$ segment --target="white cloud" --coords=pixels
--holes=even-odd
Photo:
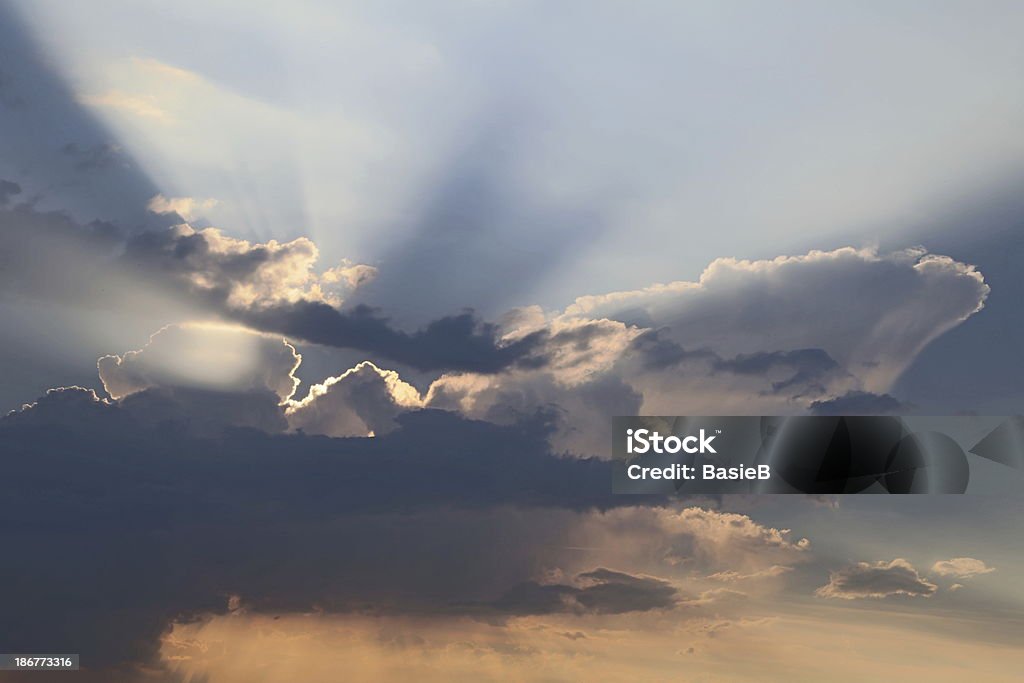
[[[210,210],[218,204],[217,200],[212,198],[198,199],[190,197],[166,197],[160,193],[151,198],[147,206],[148,210],[154,213],[163,214],[176,213],[187,221],[195,220],[200,212]]]
[[[697,282],[681,281],[632,291],[582,297],[566,310],[566,315],[634,321],[647,327],[667,328],[666,337],[688,350],[708,348],[725,357],[757,352],[809,348],[822,349],[859,380],[866,391],[884,392],[926,344],[981,308],[989,290],[980,273],[971,266],[917,248],[883,255],[873,248],[857,249],[849,247],[830,251],[812,251],[806,254],[758,261],[718,258],[710,264]]]
[[[170,325],[153,334],[143,348],[120,355],[110,355],[100,358],[97,363],[100,378],[107,392],[115,399],[154,387],[189,387],[231,392],[267,389],[273,392],[283,401],[291,397],[300,382],[294,374],[302,358],[289,343],[281,338],[249,331],[242,328],[202,324]]]
[[[335,377],[331,377],[319,384],[313,385],[304,399],[288,401],[286,415],[290,428],[312,434],[321,434],[334,437],[365,436],[384,433],[396,427],[394,419],[401,412],[422,407],[423,401],[415,388],[401,380],[396,372],[382,369],[367,361]]]
[[[954,577],[959,579],[968,578],[979,575],[994,572],[995,568],[987,566],[985,562],[977,559],[966,557],[958,557],[947,560],[937,561],[932,567],[932,572],[939,575],[944,576]]]
[[[355,289],[370,282],[377,277],[378,271],[375,267],[363,264],[354,264],[345,259],[340,266],[326,270],[321,276],[321,281],[328,284],[341,283],[351,290]]]

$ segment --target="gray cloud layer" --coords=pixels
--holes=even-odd
[[[392,612],[437,609],[468,598],[491,599],[532,574],[528,551],[515,549],[505,570],[490,574],[482,569],[498,559],[480,553],[490,532],[507,525],[509,548],[539,542],[534,523],[519,513],[493,517],[502,508],[582,510],[622,504],[608,493],[609,470],[606,462],[553,457],[546,444],[547,423],[542,416],[516,426],[501,427],[435,411],[412,412],[398,418],[399,429],[375,439],[333,439],[297,435],[273,436],[254,430],[197,429],[190,422],[200,416],[209,421],[223,411],[210,401],[228,401],[254,417],[251,407],[230,394],[150,388],[127,396],[120,405],[105,402],[82,389],[55,390],[31,407],[0,420],[0,446],[6,475],[0,481],[0,516],[13,524],[5,539],[21,548],[0,566],[0,594],[8,621],[19,627],[5,634],[5,646],[15,651],[87,651],[92,668],[153,660],[158,637],[172,620],[196,612],[223,612],[227,594],[243,594],[256,610],[304,610],[318,604],[333,610],[350,610],[366,604]],[[423,559],[427,543],[451,552],[418,566],[407,555]],[[582,600],[627,586],[610,576],[606,588],[583,594]],[[618,603],[593,597],[593,609]]]

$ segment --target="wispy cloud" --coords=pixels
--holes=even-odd
[[[158,97],[154,95],[134,95],[114,90],[99,94],[89,95],[81,95],[78,100],[89,106],[114,110],[114,111],[155,121],[164,124],[168,124],[174,122],[174,117],[163,108]]]

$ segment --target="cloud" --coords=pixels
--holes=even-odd
[[[551,436],[552,447],[559,451],[580,455],[605,455],[609,448],[607,431],[612,415],[635,415],[641,410],[642,398],[627,382],[614,375],[604,375],[571,387],[559,383],[550,372],[506,373],[490,377],[477,374],[447,375],[432,383],[428,390],[426,404],[431,407],[457,411],[471,417],[502,423],[508,423],[539,410],[549,410],[557,426]]]
[[[994,572],[995,568],[987,566],[985,562],[977,559],[966,557],[957,557],[946,560],[937,561],[932,567],[932,572],[938,575],[952,577],[959,579],[970,578],[979,575]]]
[[[791,567],[809,560],[811,543],[807,538],[792,539],[790,531],[760,524],[747,515],[710,509],[706,507],[689,506],[679,510],[667,507],[627,507],[609,510],[594,516],[580,531],[580,543],[587,546],[614,547],[621,557],[648,558],[658,566],[669,566],[702,572],[734,572],[737,576],[784,571],[777,567]]]
[[[261,244],[230,237],[215,228],[196,229],[184,222],[162,231],[150,231],[134,235],[127,241],[120,261],[123,266],[141,276],[146,272],[166,280],[187,294],[192,294],[221,314],[227,315],[256,306],[263,308],[298,302],[340,302],[344,283],[332,276],[327,283],[315,270],[319,257],[319,249],[310,239],[302,237],[284,243],[273,240]]]
[[[484,373],[493,373],[530,359],[539,346],[544,334],[536,333],[507,343],[501,342],[497,325],[480,321],[470,312],[444,317],[433,321],[423,328],[411,333],[395,328],[375,310],[361,305],[345,311],[315,300],[227,310],[227,316],[256,329],[279,333],[321,345],[356,349],[422,370],[466,370]]]
[[[712,404],[721,414],[785,414],[841,410],[887,412],[906,407],[884,393],[925,344],[981,308],[989,290],[980,274],[971,266],[915,249],[881,255],[876,250],[846,248],[762,261],[715,260],[697,282],[677,282],[634,291],[579,298],[562,313],[546,314],[536,309],[522,309],[503,320],[508,340],[525,334],[538,335],[530,360],[490,374],[448,372],[427,391],[427,403],[486,419],[499,419],[549,405],[559,405],[560,425],[554,436],[553,447],[571,452],[608,455],[609,445],[592,438],[613,415],[642,413],[657,415],[701,414]]]
[[[91,390],[73,387],[51,390],[39,400],[5,416],[1,422],[4,440],[12,444],[22,438],[45,436],[37,430],[53,426],[54,443],[60,443],[81,428],[97,443],[88,445],[89,452],[104,450],[104,441],[115,457],[108,465],[116,476],[135,476],[133,471],[120,472],[117,468],[130,462],[131,443],[151,439],[153,453],[184,453],[226,448],[220,463],[225,466],[233,458],[270,469],[298,466],[301,460],[316,461],[339,472],[364,471],[359,482],[345,476],[337,483],[355,487],[332,504],[343,511],[372,509],[379,494],[396,492],[405,485],[410,489],[402,495],[409,505],[438,503],[472,506],[485,506],[509,503],[575,508],[612,506],[624,503],[605,490],[610,471],[608,463],[594,459],[567,459],[553,456],[543,436],[552,427],[542,413],[508,427],[470,420],[440,410],[418,410],[397,417],[398,428],[375,439],[336,439],[298,434],[274,437],[253,430],[232,434],[236,451],[229,458],[230,442],[205,442],[199,439],[187,446],[133,417],[130,401],[148,392],[135,393],[117,402],[101,399]],[[183,468],[202,465],[192,457],[166,455]],[[424,486],[419,474],[430,473],[431,486]],[[33,450],[38,444],[30,440],[16,446]],[[75,464],[73,450],[67,453],[70,466]],[[306,476],[298,469],[289,476]],[[422,452],[432,453],[432,458],[421,457]],[[539,487],[535,482],[543,480],[549,483]],[[496,480],[492,472],[503,472]],[[167,471],[176,478],[181,473]]]
[[[662,337],[689,349],[709,349],[723,357],[777,350],[819,349],[860,380],[865,390],[884,390],[928,342],[980,309],[989,291],[980,273],[971,266],[917,248],[883,255],[876,250],[847,247],[830,251],[812,251],[807,254],[755,261],[720,258],[711,263],[696,282],[680,281],[639,290],[578,298],[565,312],[569,316],[613,319],[665,330]]]
[[[875,394],[870,392],[851,390],[845,394],[830,399],[815,401],[809,406],[812,415],[895,415],[906,414],[913,406],[899,400],[888,394]]]
[[[424,396],[377,365],[331,379],[289,408],[292,427],[335,436],[364,434],[390,428],[398,413],[423,406],[457,411],[469,417],[507,424],[542,410],[555,417],[552,448],[579,455],[608,455],[609,443],[601,435],[613,415],[698,413],[709,401],[732,413],[842,412],[891,412],[902,406],[892,397],[863,390],[880,363],[842,364],[833,353],[850,358],[848,334],[837,342],[832,327],[849,325],[850,312],[833,306],[834,319],[801,334],[807,338],[822,333],[821,345],[769,350],[713,348],[712,342],[737,336],[724,327],[687,351],[679,338],[695,328],[722,326],[703,313],[707,296],[729,309],[737,308],[718,289],[717,279],[728,278],[738,290],[777,288],[782,299],[781,322],[757,312],[743,329],[773,341],[792,332],[788,327],[798,312],[789,309],[788,294],[833,270],[846,287],[872,286],[881,277],[904,281],[921,291],[894,297],[896,309],[887,312],[888,301],[858,302],[864,330],[895,327],[919,341],[889,334],[888,343],[904,348],[939,332],[939,312],[924,316],[933,322],[899,327],[887,320],[903,315],[899,307],[911,299],[953,301],[946,318],[953,321],[981,306],[987,287],[971,267],[917,251],[880,256],[873,251],[844,249],[760,262],[715,261],[699,283],[677,283],[644,291],[583,298],[561,314],[547,315],[535,307],[512,312],[499,323],[484,323],[468,312],[435,321],[415,333],[395,329],[375,311],[361,306],[344,311],[322,299],[324,280],[358,282],[370,272],[347,263],[321,276],[312,272],[319,253],[309,240],[260,245],[226,237],[216,229],[197,231],[187,225],[132,238],[123,257],[168,275],[223,315],[255,329],[272,331],[315,343],[359,349],[422,370],[448,370],[428,386]],[[628,321],[638,318],[635,305],[618,319],[582,317],[581,312],[651,298],[644,329]],[[973,304],[958,313],[956,296],[942,294],[944,288],[956,292],[965,303],[974,292]],[[357,380],[371,389],[355,408]],[[399,400],[390,391],[407,386]],[[692,322],[693,310],[705,316]]]
[[[186,223],[128,234],[111,223],[96,222],[83,226],[65,213],[36,211],[32,206],[20,205],[0,211],[0,282],[5,296],[47,300],[149,314],[158,309],[171,316],[213,317],[257,330],[328,346],[361,350],[373,359],[385,358],[422,370],[461,370],[491,373],[521,362],[544,363],[544,358],[532,358],[545,332],[504,341],[499,326],[481,321],[468,311],[435,320],[411,333],[397,328],[377,311],[363,305],[347,310],[339,308],[352,289],[373,280],[376,268],[343,260],[339,265],[318,272],[319,250],[309,238],[259,243],[229,237],[215,228],[197,230]]]
[[[174,430],[196,436],[222,437],[233,428],[244,428],[279,434],[289,428],[280,405],[280,397],[271,391],[259,388],[235,391],[212,390],[194,387],[163,386],[150,388],[124,396],[118,406],[140,426],[152,428],[156,433]]]
[[[829,583],[816,590],[817,596],[850,600],[865,598],[884,598],[901,595],[913,597],[930,597],[936,592],[937,586],[921,576],[913,566],[905,559],[897,558],[889,562],[881,561],[874,563],[860,562],[850,567],[831,573]]]
[[[372,439],[265,433],[252,429],[181,429],[179,411],[146,409],[157,401],[192,407],[192,418],[216,412],[215,400],[241,405],[234,394],[203,389],[151,387],[112,402],[76,387],[53,391],[32,406],[0,420],[0,447],[7,475],[0,482],[0,512],[19,529],[14,540],[26,549],[0,566],[0,586],[18,580],[18,593],[4,595],[8,618],[21,626],[10,644],[30,652],[50,645],[90,651],[90,666],[118,680],[110,667],[157,666],[162,653],[190,650],[184,642],[167,640],[223,618],[272,619],[270,615],[419,620],[421,634],[462,617],[527,632],[542,617],[556,633],[594,632],[602,639],[609,628],[628,628],[690,625],[704,639],[738,627],[733,614],[750,609],[745,595],[715,587],[688,598],[677,587],[712,582],[757,590],[810,559],[811,543],[784,528],[763,524],[748,515],[693,506],[674,507],[667,500],[611,496],[607,462],[557,457],[547,445],[553,423],[542,415],[506,427],[435,410],[415,410],[395,416],[396,427]],[[894,579],[855,580],[856,566],[832,581],[843,596],[893,590]],[[387,380],[387,372],[364,363],[346,377],[379,385]],[[97,600],[68,610],[69,598],[89,594]],[[906,562],[880,563],[889,575]],[[57,532],[69,539],[57,547],[49,542]],[[279,396],[263,389],[275,410]],[[77,562],[61,562],[71,552]]]
[[[672,541],[665,558],[671,561],[683,561],[692,556],[702,559],[711,565],[746,566],[753,564],[758,566],[767,561],[793,563],[802,561],[810,546],[809,540],[805,538],[790,540],[790,530],[763,526],[744,514],[720,512],[703,508],[687,508],[677,513],[660,509],[657,521]]]
[[[546,314],[535,307],[514,312],[497,323],[484,322],[469,311],[435,320],[416,332],[399,329],[378,311],[362,306],[343,308],[345,296],[374,277],[375,268],[345,261],[333,268],[318,270],[319,250],[310,239],[260,243],[233,238],[214,228],[198,230],[187,223],[126,236],[110,225],[96,224],[84,229],[65,216],[18,207],[8,213],[19,226],[10,259],[11,292],[117,303],[119,299],[142,305],[134,281],[212,316],[257,330],[317,344],[360,350],[380,369],[384,359],[422,371],[445,373],[425,389],[424,405],[506,424],[541,410],[555,417],[552,448],[579,455],[608,455],[609,443],[601,435],[611,415],[696,413],[712,402],[723,413],[746,414],[899,409],[871,386],[887,387],[896,376],[896,365],[880,370],[892,357],[911,358],[922,345],[981,306],[988,288],[973,267],[917,250],[886,255],[850,248],[754,262],[721,259],[711,264],[698,282],[654,286],[645,290],[582,298],[563,312]],[[365,433],[374,430],[339,417],[333,427],[322,417],[332,411],[320,406],[320,417],[305,427],[331,434]],[[382,397],[376,404],[393,416],[415,404]],[[772,295],[772,306],[749,307],[747,301]],[[133,385],[128,377],[114,395],[155,383]],[[810,329],[794,329],[811,316],[818,322]],[[312,399],[294,416],[314,414]],[[862,292],[855,302],[844,298],[849,290]],[[25,242],[36,241],[38,248],[25,251]],[[109,359],[105,371],[115,383]],[[740,342],[734,329],[745,329]]]
[[[402,380],[395,371],[382,369],[367,361],[311,387],[302,400],[293,398],[301,380],[295,376],[302,359],[294,347],[284,339],[238,327],[217,324],[193,323],[167,326],[152,335],[143,348],[120,355],[101,356],[96,365],[105,390],[116,401],[142,392],[146,395],[123,403],[150,421],[175,419],[203,425],[205,434],[220,420],[226,425],[264,427],[266,431],[281,431],[284,419],[292,430],[337,437],[383,434],[397,427],[396,418],[403,413],[420,409],[426,405],[416,388]],[[536,408],[504,419],[505,425],[535,416]],[[269,402],[266,394],[272,393],[277,402]],[[252,411],[252,419],[245,419],[246,411]]]
[[[609,493],[610,465],[600,460],[557,457],[547,445],[552,423],[541,414],[505,427],[434,410],[409,411],[395,417],[396,427],[373,438],[338,438],[215,427],[214,420],[250,419],[249,427],[270,420],[242,396],[279,410],[277,395],[265,389],[241,394],[200,388],[155,386],[112,402],[81,388],[57,390],[0,421],[0,448],[8,475],[0,483],[3,514],[24,530],[28,550],[0,567],[0,586],[19,577],[19,594],[5,601],[8,617],[22,625],[12,645],[30,651],[48,645],[86,649],[94,669],[155,660],[161,636],[170,623],[229,611],[229,601],[251,614],[309,612],[416,615],[469,614],[481,618],[535,615],[601,616],[640,614],[670,609],[681,600],[673,581],[651,571],[632,569],[641,557],[656,557],[663,572],[702,568],[747,573],[802,561],[809,543],[740,515],[699,508],[611,509],[637,501]],[[580,552],[565,549],[566,544],[621,549],[607,554],[609,562],[573,566]],[[345,377],[373,383],[386,382],[387,373],[365,363]],[[59,548],[35,542],[59,530],[75,539]],[[68,612],[66,595],[97,595],[96,602]],[[544,565],[566,567],[570,578],[536,579]],[[80,556],[76,563],[58,562],[57,552]],[[693,610],[713,598],[682,601]]]
[[[111,404],[108,400],[98,397],[94,391],[85,387],[71,386],[50,389],[34,402],[25,404],[19,410],[10,412],[0,420],[0,425],[8,426],[13,425],[60,425],[66,429],[91,432],[94,426],[111,414],[109,410]],[[42,416],[46,416],[43,422],[39,421]]]
[[[760,352],[739,355],[731,359],[719,359],[715,361],[715,368],[741,375],[770,376],[773,371],[780,369],[788,375],[772,382],[771,390],[777,394],[791,388],[817,382],[825,384],[829,374],[839,369],[838,363],[822,349],[807,348],[788,351]]]
[[[543,417],[507,427],[471,421],[440,411],[417,411],[397,417],[398,428],[372,439],[270,434],[252,429],[181,428],[181,406],[187,406],[186,420],[217,412],[216,400],[243,407],[234,395],[206,390],[151,388],[112,402],[82,388],[53,390],[34,404],[0,420],[0,447],[6,475],[0,481],[0,513],[17,528],[11,540],[25,549],[0,565],[0,585],[20,587],[4,594],[5,617],[20,626],[6,644],[20,651],[88,651],[92,668],[155,660],[160,635],[172,620],[194,613],[223,613],[228,595],[242,595],[251,611],[305,611],[316,605],[333,613],[365,608],[402,613],[430,613],[460,602],[490,600],[536,573],[533,548],[554,547],[583,511],[624,503],[609,492],[610,469],[602,461],[558,458],[548,450]],[[594,597],[594,610],[613,604]],[[279,397],[266,390],[272,408]],[[597,576],[598,583],[623,583]],[[55,533],[68,542],[52,544]]]
[[[343,260],[342,264],[326,271],[321,276],[321,280],[326,283],[343,283],[350,290],[354,290],[373,281],[378,276],[378,268],[364,264],[354,264],[347,260]]]
[[[320,274],[314,271],[320,253],[313,241],[302,237],[283,244],[273,240],[261,244],[231,238],[214,228],[196,230],[185,223],[164,231],[152,231],[131,237],[119,261],[139,276],[158,276],[212,312],[252,328],[328,346],[357,349],[423,370],[456,369],[494,372],[526,358],[536,347],[539,335],[530,335],[513,341],[501,342],[497,325],[479,321],[470,311],[434,320],[421,330],[411,333],[394,328],[387,319],[365,305],[342,311],[339,307],[348,287],[361,285],[373,277],[374,269],[345,262]]]
[[[242,392],[261,389],[274,392],[282,403],[293,395],[300,381],[294,375],[302,358],[287,341],[240,328],[205,324],[170,325],[153,334],[143,348],[120,355],[107,355],[97,361],[99,376],[105,389],[112,398],[120,399],[130,394],[154,387],[194,387],[229,392]]]
[[[488,606],[500,613],[523,615],[549,614],[562,612],[612,614],[673,608],[678,600],[677,590],[670,582],[650,576],[637,576],[604,568],[598,568],[576,575],[576,585],[525,582],[512,588]]]
[[[606,416],[630,395],[640,396],[645,412],[682,414],[714,400],[726,412],[791,412],[853,392],[883,393],[925,344],[981,308],[989,288],[974,267],[916,249],[882,255],[873,250],[847,248],[754,262],[720,258],[709,265],[699,281],[654,285],[646,289],[579,298],[564,311],[546,314],[530,307],[497,323],[482,321],[471,310],[436,319],[415,332],[397,328],[381,311],[365,306],[344,307],[351,293],[376,277],[376,267],[346,261],[322,270],[318,246],[307,238],[259,243],[231,237],[214,227],[198,229],[186,223],[126,235],[114,227],[97,224],[84,229],[66,216],[17,207],[3,216],[15,227],[9,275],[18,290],[115,305],[131,300],[138,282],[209,316],[310,343],[362,351],[379,366],[386,359],[421,371],[448,372],[444,396],[473,387],[461,403],[485,405],[488,399],[474,400],[473,392],[494,393],[486,380],[452,377],[456,374],[506,375],[493,381],[514,389],[509,397],[551,402],[545,384],[559,387],[562,393],[585,391],[587,383],[625,387],[604,407],[590,400],[588,409]],[[196,203],[157,195],[151,209],[190,213]],[[30,251],[21,242],[34,241],[41,247]]]
[[[792,571],[793,567],[778,565],[772,565],[766,569],[746,574],[733,571],[727,571],[717,572],[708,576],[709,579],[728,583],[766,578],[776,578],[786,574]]]
[[[546,329],[518,331],[510,337],[519,340],[534,340],[533,364],[527,360],[516,367],[503,372],[486,375],[479,373],[448,373],[430,384],[425,400],[428,406],[457,411],[469,416],[505,423],[538,410],[553,410],[557,420],[557,430],[552,436],[553,447],[578,454],[603,454],[608,447],[606,435],[608,420],[611,416],[636,414],[641,408],[642,396],[612,369],[639,331],[614,321],[557,321]]]
[[[910,628],[889,616],[831,608],[818,619],[768,607],[759,615],[687,621],[687,602],[679,608],[612,615],[561,613],[484,621],[464,616],[426,619],[309,613],[289,615],[229,614],[178,624],[163,638],[163,658],[187,680],[335,683],[343,671],[346,680],[392,682],[414,680],[428,683],[459,681],[559,681],[598,680],[609,683],[677,680],[684,665],[687,681],[788,681],[794,678],[852,683],[879,678],[879,661],[887,662],[911,680],[954,681],[966,660],[979,680],[1010,683],[1019,677],[1019,650],[1007,634],[996,643],[983,641],[970,631],[971,621],[943,615],[946,632],[931,632],[920,619]],[[829,658],[810,656],[834,648],[838,638],[849,647]],[[799,663],[800,673],[794,674],[794,661]]]
[[[218,204],[217,200],[212,198],[200,199],[188,197],[166,197],[160,193],[150,199],[147,208],[154,213],[163,214],[175,213],[186,221],[193,221],[198,217],[200,212],[210,210]]]
[[[396,372],[378,368],[367,360],[342,374],[312,386],[304,399],[289,401],[286,412],[290,428],[310,434],[322,434],[333,437],[360,436],[383,434],[397,428],[396,419],[401,413],[422,408],[423,402],[417,390],[401,380]]]

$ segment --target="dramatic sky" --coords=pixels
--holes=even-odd
[[[1018,2],[526,2],[478,0],[379,3],[0,0],[0,586],[0,652],[77,652],[86,670],[77,680],[235,683],[346,680],[701,681],[1016,680],[1024,663],[1024,599],[1020,496],[718,497],[675,499],[611,495],[610,416],[641,414],[1018,414],[1024,411],[1024,273],[1024,40],[1024,5]]]

